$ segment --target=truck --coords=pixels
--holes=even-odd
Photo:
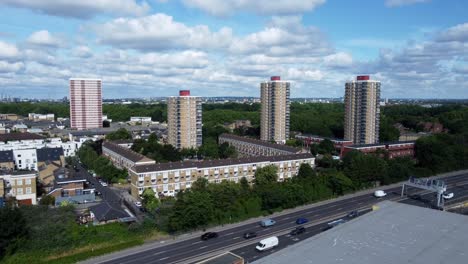
[[[264,251],[275,247],[278,246],[279,242],[278,237],[274,236],[273,237],[269,237],[260,241],[255,248],[259,251]]]

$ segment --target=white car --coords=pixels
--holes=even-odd
[[[142,205],[142,203],[138,201],[134,203],[137,207],[141,207]]]
[[[378,198],[381,198],[386,196],[388,194],[386,193],[382,190],[378,190],[374,192],[374,196]]]
[[[450,199],[454,197],[454,193],[444,193],[443,196],[444,199]]]
[[[101,182],[101,185],[105,187],[109,186],[108,185],[107,183],[103,182]]]

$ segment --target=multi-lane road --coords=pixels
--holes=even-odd
[[[371,206],[382,200],[392,200],[421,206],[430,207],[430,202],[435,199],[434,194],[412,188],[408,188],[408,194],[418,194],[418,200],[400,197],[401,187],[383,189],[389,194],[385,197],[377,199],[370,194],[364,194],[344,199],[340,199],[313,207],[273,217],[276,222],[274,226],[263,228],[256,222],[242,225],[223,230],[218,232],[218,238],[203,241],[196,237],[165,245],[159,245],[141,250],[131,250],[124,254],[120,253],[94,259],[88,263],[118,263],[122,264],[139,263],[191,263],[205,258],[216,252],[231,251],[245,258],[246,262],[250,262],[323,231],[327,222],[344,217],[349,211],[358,210],[364,212],[368,211]],[[468,198],[468,174],[464,173],[445,178],[448,188],[448,192],[453,192],[455,197],[450,200],[446,201],[446,205]],[[280,246],[267,252],[255,252],[255,244],[261,239],[273,235],[279,236]],[[297,236],[290,236],[289,232],[296,227],[295,220],[300,217],[305,217],[311,221],[306,225],[306,232]],[[257,232],[257,237],[249,240],[243,239],[243,234],[248,231]]]

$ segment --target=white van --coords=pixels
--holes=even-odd
[[[388,194],[386,193],[382,190],[378,190],[374,192],[374,196],[378,198],[384,197]]]
[[[278,237],[274,236],[262,240],[257,244],[256,248],[258,251],[262,251],[270,249],[275,247],[278,246],[279,242]]]

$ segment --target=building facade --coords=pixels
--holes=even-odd
[[[305,134],[301,134],[299,135],[295,135],[295,139],[302,141],[305,147],[308,148],[313,144],[321,144],[319,143],[326,139],[330,140],[333,144],[335,149],[340,155],[341,157],[343,154],[343,150],[345,146],[349,146],[353,145],[353,142],[349,140],[340,139],[323,137],[314,135]]]
[[[280,76],[273,76],[270,81],[264,82],[260,84],[261,94],[261,112],[260,135],[261,140],[266,141],[273,141],[277,143],[284,144],[289,137],[290,115],[290,83],[286,81],[281,81]]]
[[[103,126],[102,121],[102,81],[99,79],[86,79],[72,78],[70,81],[70,127],[78,130],[100,128]]]
[[[219,144],[227,143],[231,146],[235,148],[240,157],[270,156],[287,155],[303,153],[304,150],[284,145],[276,144],[263,141],[234,135],[225,133],[220,135],[218,139]]]
[[[347,82],[345,86],[345,109],[344,132],[344,139],[353,141],[354,144],[374,144],[379,142],[380,103],[380,95],[381,83],[378,81],[370,80],[369,76],[358,76],[356,81]]]
[[[342,152],[342,156],[346,155],[349,152],[355,150],[367,154],[377,154],[383,156],[387,155],[390,160],[397,157],[414,157],[415,153],[415,141],[407,141],[405,142],[391,142],[376,144],[369,144],[357,145],[345,146]]]
[[[202,113],[201,98],[196,96],[190,96],[190,90],[181,90],[178,97],[170,97],[168,100],[168,143],[179,149],[186,148],[196,148],[202,146]]]
[[[19,204],[28,205],[33,205],[37,204],[37,199],[36,180],[37,176],[36,172],[32,171],[19,171],[15,172],[1,172],[4,174],[0,174],[0,181],[2,181],[3,189],[3,197],[8,199],[10,197],[15,198]]]
[[[207,160],[198,162],[192,161],[161,163],[150,165],[136,166],[128,170],[131,178],[131,195],[138,199],[146,189],[151,187],[158,196],[175,196],[179,191],[191,188],[192,183],[199,178],[205,178],[211,183],[219,183],[223,181],[228,181],[239,182],[241,178],[245,177],[250,184],[255,180],[255,173],[257,169],[269,165],[275,165],[278,169],[278,181],[282,181],[297,175],[301,164],[306,163],[314,167],[315,165],[315,158],[309,153],[299,154],[277,156],[263,156],[235,159]]]

